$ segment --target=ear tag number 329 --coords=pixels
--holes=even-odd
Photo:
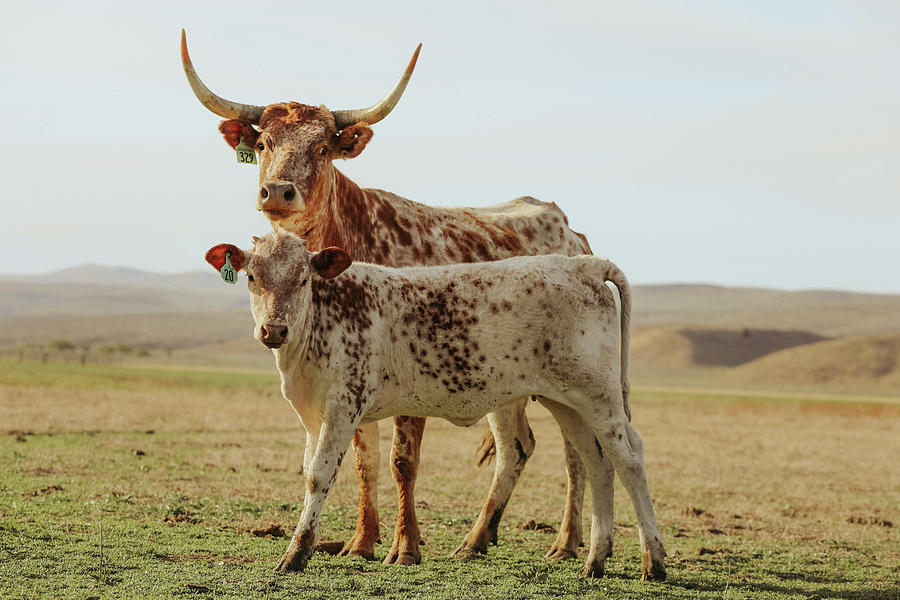
[[[254,148],[247,144],[242,136],[239,143],[235,148],[238,163],[245,164],[258,164]]]
[[[220,270],[221,275],[223,280],[227,282],[232,284],[236,284],[237,275],[236,271],[232,265],[230,261],[231,252],[226,252],[225,263]]]

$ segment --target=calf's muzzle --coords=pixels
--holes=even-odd
[[[288,327],[284,325],[268,323],[260,326],[260,339],[264,345],[270,348],[278,348],[285,342],[288,332]]]

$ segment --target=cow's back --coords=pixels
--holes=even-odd
[[[382,190],[364,189],[364,193],[374,208],[372,244],[354,259],[395,267],[492,261],[517,256],[559,254],[572,256],[592,253],[585,237],[569,228],[565,214],[553,203],[545,203],[530,197],[522,197],[489,207],[434,207],[414,202]]]

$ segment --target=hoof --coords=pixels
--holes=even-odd
[[[482,558],[487,552],[486,548],[468,544],[464,542],[453,552],[452,557],[458,560],[470,560]]]
[[[302,572],[306,567],[308,561],[308,557],[303,557],[300,552],[288,550],[283,556],[279,564],[276,568],[276,572],[286,573],[297,572]]]
[[[600,561],[594,561],[588,560],[585,564],[581,572],[581,575],[586,578],[602,578],[604,575],[604,563]]]
[[[665,581],[667,576],[666,570],[663,564],[654,564],[648,568],[645,566],[642,570],[642,580],[647,581]]]
[[[545,557],[556,562],[577,558],[577,551],[570,550],[564,547],[559,547],[553,546],[545,553]]]
[[[421,563],[421,554],[417,552],[413,553],[409,552],[398,553],[392,552],[384,559],[383,564],[388,565],[415,565]]]
[[[348,543],[343,546],[337,556],[358,556],[370,561],[375,560],[374,549],[369,549],[363,548],[357,545],[352,545]]]

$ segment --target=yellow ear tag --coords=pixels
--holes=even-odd
[[[220,270],[221,275],[223,280],[227,282],[232,284],[236,284],[237,273],[230,261],[231,252],[226,252],[225,263]]]
[[[258,164],[254,148],[246,144],[243,137],[242,137],[239,144],[235,148],[238,163],[247,164]]]

